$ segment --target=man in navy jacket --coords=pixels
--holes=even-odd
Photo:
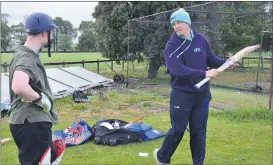
[[[190,145],[192,156],[193,165],[202,165],[205,157],[206,132],[209,104],[211,97],[209,83],[207,83],[198,89],[194,86],[205,78],[216,78],[220,73],[215,69],[207,70],[207,67],[219,67],[227,60],[217,57],[212,51],[209,42],[203,35],[195,32],[191,29],[191,22],[189,14],[183,9],[180,9],[172,14],[170,19],[174,32],[171,38],[167,43],[165,49],[165,60],[170,73],[171,84],[172,90],[170,96],[170,119],[172,127],[169,130],[160,149],[156,149],[153,153],[158,165],[166,165],[170,163],[171,157],[175,151],[183,137],[186,128],[189,121],[190,133]]]

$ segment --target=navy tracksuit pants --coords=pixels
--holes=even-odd
[[[210,90],[198,93],[189,93],[173,88],[171,92],[170,99],[170,119],[172,127],[171,127],[166,135],[162,146],[158,152],[157,156],[159,161],[165,163],[170,163],[171,157],[175,151],[183,137],[186,128],[189,121],[190,133],[190,147],[192,155],[192,160],[194,165],[202,165],[204,161],[205,156],[206,134],[207,121],[208,117],[209,102],[211,98]]]

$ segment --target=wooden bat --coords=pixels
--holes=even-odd
[[[2,145],[9,142],[10,141],[12,140],[10,138],[6,138],[1,140],[1,145]]]
[[[217,71],[222,72],[237,62],[246,55],[250,53],[251,52],[255,51],[256,49],[260,48],[261,45],[259,44],[251,46],[249,46],[244,48],[238,52],[233,56],[228,59],[224,64],[217,69]],[[195,85],[195,87],[199,88],[203,85],[212,78],[206,78],[202,80],[202,81]]]
[[[124,126],[122,127],[125,128],[126,128],[139,121],[143,119],[145,117],[143,116],[141,117],[140,117],[130,122]]]

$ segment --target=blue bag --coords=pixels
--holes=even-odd
[[[82,144],[86,142],[92,138],[93,136],[93,129],[83,120],[81,120],[78,122],[73,123],[71,127],[67,128],[64,130],[57,130],[53,132],[53,140],[60,139],[61,139],[65,142],[67,146],[73,146]]]
[[[159,138],[163,136],[165,136],[166,133],[162,132],[152,128],[152,126],[148,124],[140,123],[137,123],[133,124],[126,129],[130,129],[129,130],[136,133],[140,135],[141,136],[143,141],[147,141],[152,140]]]

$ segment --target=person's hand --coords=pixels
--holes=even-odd
[[[206,71],[206,78],[214,78],[216,77],[221,73],[215,69],[211,69],[211,70]]]
[[[41,103],[44,110],[44,111],[49,112],[50,111],[52,106],[51,102],[49,98],[46,94],[42,93],[41,94]]]

